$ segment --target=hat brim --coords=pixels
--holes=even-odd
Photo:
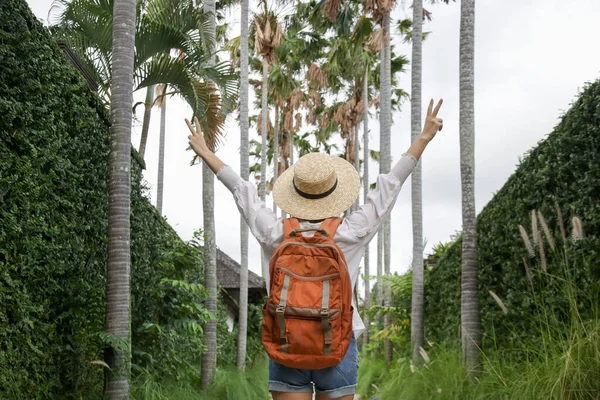
[[[273,198],[278,207],[295,218],[312,221],[325,219],[331,217],[336,216],[349,209],[358,197],[360,192],[360,178],[354,166],[347,161],[337,156],[330,156],[330,161],[336,172],[338,183],[334,191],[326,197],[319,199],[308,199],[298,194],[293,185],[294,170],[294,166],[287,169],[277,180],[273,188]]]

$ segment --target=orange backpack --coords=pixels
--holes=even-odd
[[[352,298],[353,288],[344,255],[332,239],[342,218],[331,218],[324,221],[318,229],[301,229],[297,218],[284,219],[284,241],[275,249],[270,264],[270,290],[268,299],[263,308],[262,342],[270,358],[290,368],[311,369],[322,369],[339,364],[345,355],[350,344],[352,332]],[[316,231],[313,237],[305,237],[301,234],[306,231]]]

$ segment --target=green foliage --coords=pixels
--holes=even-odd
[[[204,348],[202,327],[205,322],[214,317],[202,306],[207,294],[201,283],[202,276],[201,249],[198,239],[202,233],[195,233],[195,239],[188,244],[176,241],[173,250],[165,252],[154,265],[165,277],[156,282],[155,278],[150,277],[151,281],[146,281],[139,287],[140,301],[135,303],[140,307],[133,310],[133,360],[135,371],[150,374],[159,379],[173,378],[179,380],[199,376],[200,357]]]
[[[475,382],[470,378],[464,364],[461,352],[455,347],[444,344],[440,345],[428,342],[422,351],[423,363],[419,369],[414,366],[409,356],[398,356],[389,368],[379,357],[373,355],[361,361],[361,376],[359,380],[358,392],[363,395],[377,394],[379,400],[403,398],[412,399],[429,398],[452,399],[588,399],[595,398],[600,392],[600,321],[598,317],[598,292],[594,290],[583,292],[576,285],[577,276],[572,272],[582,267],[580,250],[591,243],[578,240],[579,250],[569,244],[555,250],[563,261],[549,266],[545,272],[540,263],[529,269],[529,309],[521,315],[520,325],[511,325],[508,317],[503,323],[515,337],[515,343],[507,343],[504,337],[483,349],[482,373]],[[523,334],[521,326],[528,325],[527,334]],[[554,269],[554,273],[546,272]]]
[[[560,205],[566,224],[574,215],[582,219],[587,244],[568,245],[569,250],[578,261],[570,264],[571,281],[579,293],[597,293],[600,280],[600,204],[597,200],[600,195],[600,83],[596,82],[587,86],[551,134],[529,153],[503,187],[485,207],[477,218],[478,250],[478,261],[484,347],[492,345],[512,345],[520,343],[524,335],[538,335],[531,325],[522,323],[531,314],[533,303],[523,259],[528,256],[517,226],[531,227],[531,210],[540,210],[553,230],[553,240],[560,244],[562,239],[558,232],[559,222],[555,206]],[[445,252],[437,264],[425,277],[425,314],[428,339],[437,342],[443,341],[455,344],[459,342],[461,243],[460,236]],[[544,291],[544,305],[552,312],[564,310],[565,304],[560,303],[556,285],[545,280],[535,286],[537,292]],[[546,238],[544,239],[548,261],[548,273],[556,276],[563,266],[561,253],[549,251]],[[509,309],[505,316],[490,295],[489,289],[498,295]],[[592,318],[592,309],[581,309],[583,318]]]
[[[237,95],[236,78],[227,62],[210,65],[216,38],[210,32],[210,16],[206,14],[191,0],[144,0],[137,3],[134,68],[134,91],[157,84],[166,84],[186,101],[199,119],[209,143],[218,144],[223,122],[220,112],[231,109]],[[56,0],[52,8],[58,23],[51,28],[55,37],[66,41],[98,84],[100,97],[110,102],[112,43],[113,2],[90,0]],[[219,91],[207,83],[207,79],[217,85]]]
[[[107,238],[109,122],[99,98],[93,93],[22,0],[7,0],[0,3],[0,386],[0,397],[26,399],[49,398],[100,398],[102,394],[104,346],[127,346],[104,333]],[[201,287],[202,265],[197,240],[190,245],[184,243],[144,196],[146,190],[141,184],[141,171],[134,151],[132,166],[131,242],[132,344],[134,371],[149,371],[161,377],[181,378],[180,370],[195,372],[190,366],[198,365],[201,348],[201,324],[210,316],[201,305],[205,293]]]
[[[222,368],[229,369],[233,369],[236,367],[237,355],[237,347],[238,327],[237,323],[231,333],[227,324],[227,314],[224,303],[220,297],[218,305],[217,328],[218,341],[217,342],[217,365]],[[262,305],[267,300],[249,299],[248,309],[247,334],[246,365],[254,365],[257,359],[264,356],[264,349],[261,339],[262,317]]]
[[[397,358],[391,367],[379,358],[364,358],[360,364],[360,372],[357,392],[366,397],[377,393],[377,400],[413,399],[482,400],[526,399],[537,400],[555,399],[559,400],[594,399],[600,392],[600,323],[596,321],[583,323],[576,318],[554,330],[541,315],[530,315],[531,321],[538,331],[538,336],[545,337],[544,346],[536,347],[537,343],[525,339],[527,351],[516,356],[507,356],[507,352],[493,350],[484,354],[482,374],[476,381],[470,379],[459,350],[451,347],[429,346],[426,355],[428,359],[420,368],[414,367],[409,358]]]
[[[0,188],[0,350],[0,393],[7,391],[23,398],[36,398],[101,387],[102,369],[86,362],[102,359],[100,333],[104,326],[104,302],[107,217],[107,178],[108,134],[106,116],[96,110],[98,102],[38,21],[33,16],[24,1],[3,1],[0,6]]]
[[[213,384],[203,394],[199,389],[199,385],[189,381],[168,381],[163,383],[156,381],[150,374],[140,375],[132,384],[132,400],[211,400],[215,399],[224,400],[266,400],[270,398],[267,390],[268,372],[268,360],[264,355],[257,358],[250,368],[243,373],[232,368],[217,368]]]
[[[386,306],[374,304],[362,313],[368,313],[370,321],[378,322],[370,327],[370,342],[366,350],[372,358],[379,358],[384,359],[383,348],[384,339],[390,339],[393,345],[394,358],[401,358],[410,355],[411,348],[410,343],[410,319],[412,292],[412,271],[402,275],[383,276],[383,280],[388,281],[392,290],[392,301],[391,306]],[[384,329],[381,323],[384,316],[389,313],[391,316],[391,323],[389,327]],[[372,293],[373,299],[378,296],[376,285]]]

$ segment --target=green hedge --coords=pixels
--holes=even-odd
[[[519,223],[531,231],[531,210],[541,210],[551,228],[558,228],[556,205],[560,205],[566,224],[574,215],[581,218],[586,237],[585,243],[577,246],[568,245],[572,259],[570,272],[581,294],[597,293],[600,275],[600,82],[588,84],[551,134],[539,143],[522,161],[515,172],[501,189],[485,207],[477,218],[478,260],[483,331],[488,345],[491,339],[509,344],[520,339],[522,335],[532,333],[529,319],[533,305],[527,282],[523,258],[527,256],[518,228]],[[460,237],[446,252],[435,267],[426,276],[426,328],[428,338],[433,341],[458,343],[460,318],[460,282],[461,242]],[[487,291],[492,289],[508,307],[509,313],[505,317]],[[559,293],[545,293],[549,309],[558,310]],[[561,263],[550,254],[549,274],[556,273]],[[592,309],[581,310],[585,316],[591,316]],[[560,234],[555,234],[556,241],[561,243]]]
[[[3,0],[0,4],[0,398],[98,398],[102,396],[103,368],[88,362],[102,359],[105,300],[105,278],[107,232],[109,124],[106,111],[39,21],[35,19],[24,0]],[[202,269],[198,246],[184,244],[146,198],[138,163],[132,162],[132,320],[134,365],[154,373],[162,365],[162,375],[176,374],[178,364],[199,364],[200,335],[177,335],[182,329],[192,331],[206,316],[198,306],[204,295],[199,285]],[[197,308],[189,313],[181,305],[182,298]],[[177,358],[165,360],[174,350],[185,349]],[[162,325],[161,336],[151,330],[158,324]],[[178,282],[160,282],[165,277]],[[168,333],[172,341],[163,340]]]

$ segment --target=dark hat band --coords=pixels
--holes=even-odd
[[[317,194],[310,194],[302,191],[296,186],[295,181],[293,178],[292,181],[295,190],[300,196],[305,198],[308,199],[321,199],[326,197],[333,193],[337,186],[338,182],[337,177],[336,180],[333,186],[327,191],[323,193]]]

